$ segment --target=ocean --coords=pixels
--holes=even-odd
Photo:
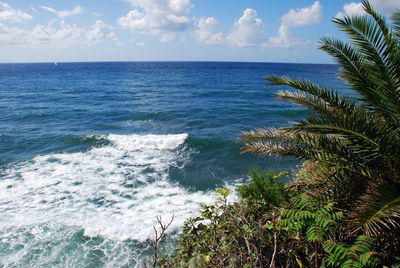
[[[163,243],[162,253],[171,252],[174,246],[173,240],[186,218],[196,215],[201,204],[211,204],[215,199],[214,189],[224,186],[233,188],[246,179],[249,167],[280,170],[294,168],[298,163],[295,159],[266,157],[240,154],[242,145],[238,138],[241,132],[261,127],[273,126],[278,127],[289,125],[307,114],[306,108],[284,101],[273,100],[279,87],[266,88],[263,77],[272,74],[303,78],[335,88],[342,92],[346,91],[346,84],[338,78],[339,69],[335,65],[261,63],[211,62],[108,62],[104,63],[76,63],[0,64],[0,267],[141,267],[144,258],[150,259],[152,253],[149,244],[154,235],[153,226],[157,226],[157,216],[161,216],[166,224],[174,214],[174,220]]]

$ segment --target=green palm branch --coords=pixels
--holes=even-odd
[[[368,190],[369,193],[363,196],[360,200],[358,206],[361,208],[353,213],[356,213],[353,224],[357,226],[365,226],[366,234],[372,236],[376,236],[380,234],[382,229],[399,229],[400,225],[400,189],[399,185],[387,184],[375,185]]]
[[[320,48],[335,58],[341,70],[341,78],[347,82],[351,90],[357,92],[357,99],[339,95],[336,90],[317,85],[308,80],[298,80],[288,77],[268,76],[269,86],[288,86],[293,90],[282,90],[277,93],[277,99],[288,100],[306,106],[311,111],[305,119],[297,121],[294,125],[280,129],[272,128],[258,129],[242,133],[241,139],[245,144],[243,152],[256,153],[266,155],[291,156],[323,164],[327,170],[334,170],[336,174],[325,175],[326,185],[326,192],[332,192],[332,198],[340,198],[337,189],[344,189],[350,179],[359,186],[350,183],[354,196],[362,205],[351,212],[353,229],[361,229],[368,234],[377,234],[400,226],[400,68],[400,10],[393,15],[393,26],[387,24],[384,17],[378,14],[367,1],[361,1],[367,15],[348,17],[342,19],[336,18],[332,21],[349,36],[351,43],[346,43],[333,38],[322,38]],[[393,189],[389,194],[385,195],[382,189]]]

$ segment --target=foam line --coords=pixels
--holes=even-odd
[[[214,199],[213,193],[193,192],[167,180],[168,170],[172,165],[182,169],[190,160],[191,150],[186,147],[184,143],[188,136],[186,133],[170,135],[120,135],[110,134],[99,137],[111,141],[108,145],[83,152],[38,156],[29,161],[21,162],[8,169],[0,184],[1,197],[0,202],[0,230],[11,228],[19,228],[46,223],[55,223],[67,226],[76,226],[82,228],[86,236],[120,240],[129,239],[143,241],[153,235],[152,226],[156,224],[156,216],[160,215],[167,221],[174,213],[175,219],[171,230],[183,224],[186,218],[192,216],[198,211],[200,203],[211,203]]]

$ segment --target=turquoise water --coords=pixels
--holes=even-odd
[[[187,217],[195,216],[200,204],[213,202],[215,188],[223,186],[233,187],[245,179],[249,166],[258,166],[264,169],[283,169],[295,166],[297,162],[293,159],[281,158],[265,158],[240,154],[241,143],[236,139],[242,131],[267,126],[285,126],[307,114],[304,108],[287,102],[274,100],[274,94],[279,88],[266,88],[263,77],[270,74],[306,77],[318,83],[324,83],[343,91],[347,86],[337,78],[338,68],[334,65],[319,65],[263,63],[163,62],[142,62],[138,63],[82,63],[0,64],[0,267],[38,266],[43,267],[130,267],[142,264],[142,260],[151,253],[148,246],[158,214],[167,221],[172,215],[176,216],[163,250],[168,251],[173,247],[171,240],[179,231],[179,227]]]

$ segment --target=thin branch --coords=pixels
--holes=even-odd
[[[161,239],[165,234],[166,230],[169,228],[172,223],[174,219],[174,215],[172,215],[172,217],[169,223],[168,224],[164,224],[163,225],[161,216],[157,216],[157,220],[161,228],[160,232],[159,234],[155,226],[153,226],[153,227],[155,234],[155,238],[153,246],[152,244],[153,252],[153,260],[151,263],[153,267],[154,268],[157,266],[158,258],[159,243]],[[144,267],[147,267],[146,262],[144,262]]]
[[[274,236],[274,249],[269,268],[274,268],[275,266],[275,259],[277,248],[277,236],[275,222],[275,212],[273,215],[274,219],[273,220]]]

